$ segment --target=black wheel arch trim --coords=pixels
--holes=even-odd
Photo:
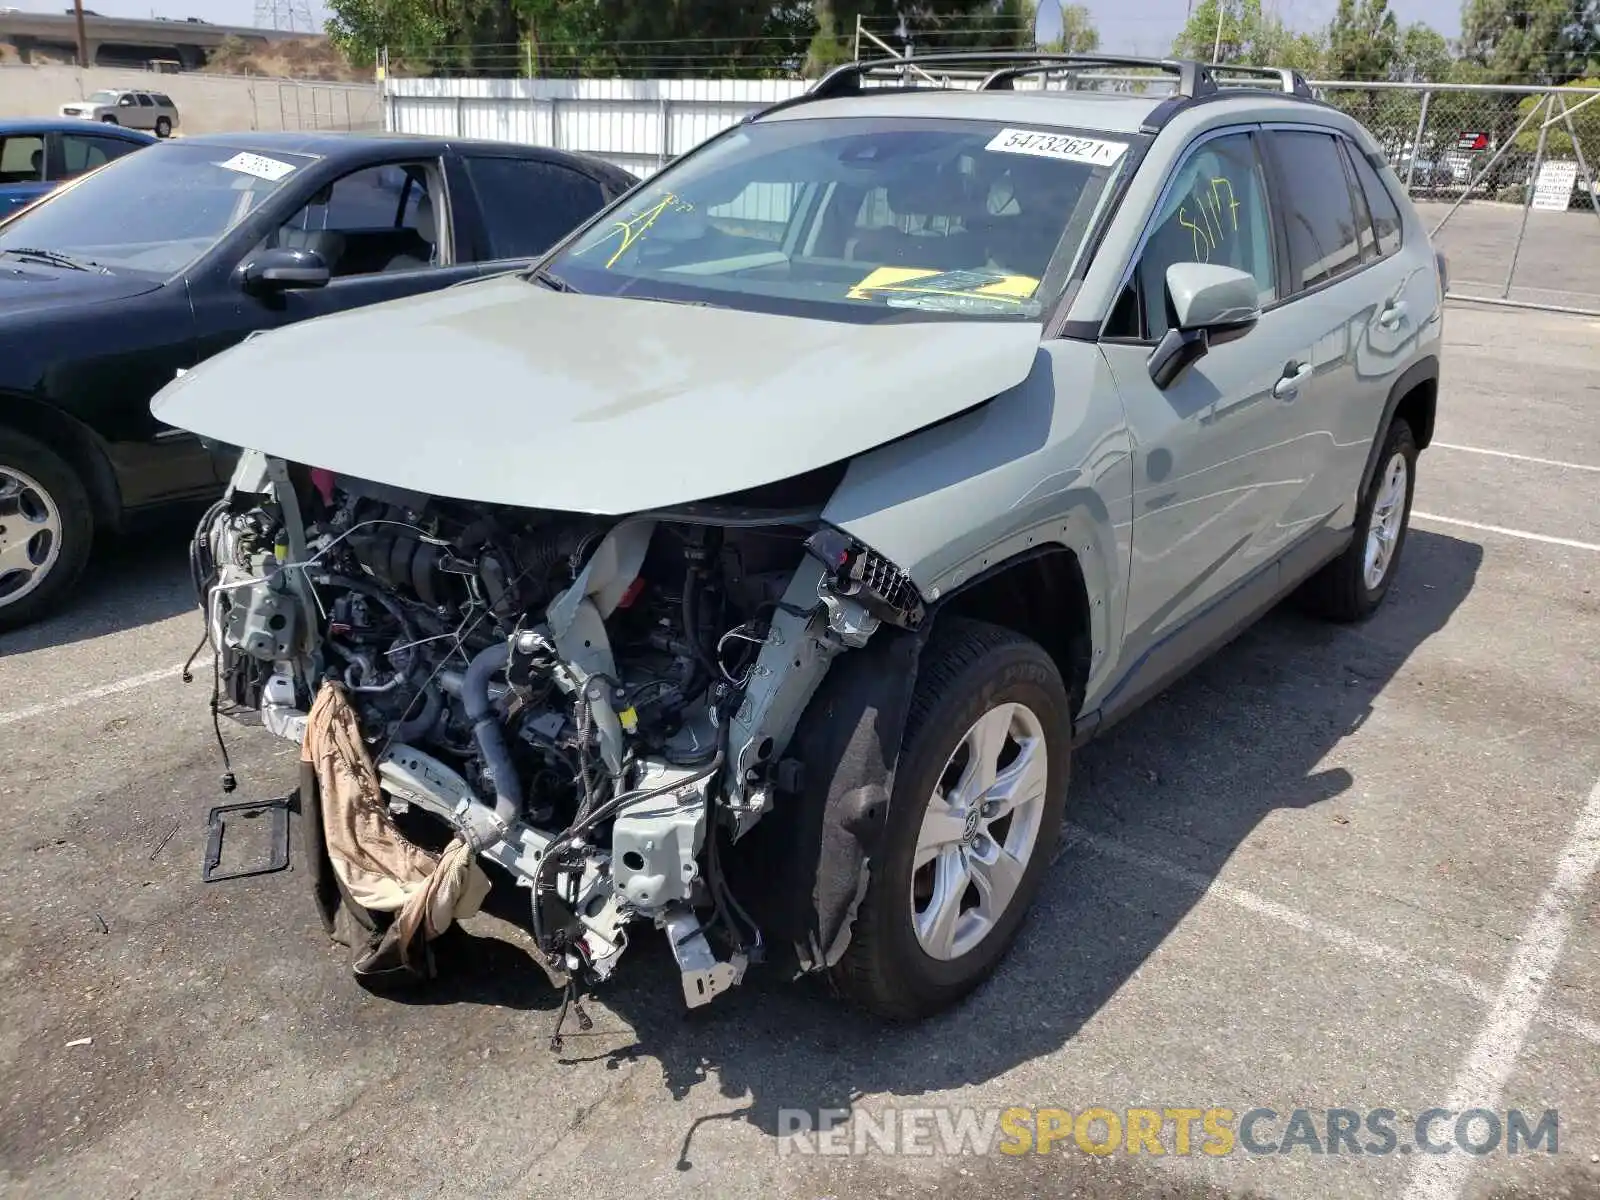
[[[1420,359],[1404,372],[1391,387],[1379,425],[1375,431],[1356,495],[1361,496],[1365,494],[1378,467],[1378,462],[1386,436],[1401,402],[1418,387],[1429,382],[1437,383],[1441,371],[1438,357],[1430,355]],[[1414,430],[1420,448],[1424,448],[1424,430]]]

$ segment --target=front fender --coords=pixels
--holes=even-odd
[[[961,415],[854,459],[823,512],[823,518],[906,570],[928,601],[935,602],[1009,560],[1055,544],[1071,550],[1079,562],[1090,601],[1091,666],[1087,693],[1092,697],[1104,687],[1121,641],[1126,600],[1132,505],[1132,455],[1124,409],[1104,358],[1094,344],[1061,340],[1041,344],[1029,376],[1019,385]]]

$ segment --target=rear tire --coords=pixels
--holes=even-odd
[[[1337,622],[1363,621],[1380,606],[1397,572],[1409,524],[1418,453],[1412,429],[1403,419],[1395,419],[1388,429],[1373,478],[1359,503],[1352,540],[1344,552],[1303,584],[1298,596],[1305,608],[1322,617]]]
[[[22,627],[57,608],[81,575],[90,554],[94,530],[93,511],[85,486],[71,466],[49,448],[27,435],[0,427],[0,631]]]
[[[1069,778],[1072,709],[1056,665],[1039,645],[1011,631],[981,622],[951,618],[939,623],[922,655],[887,817],[847,950],[831,974],[844,996],[875,1014],[900,1021],[927,1017],[955,1004],[990,976],[1004,956],[1042,882],[1061,827]]]
[[[171,137],[172,128],[171,121],[165,116],[157,118],[154,131],[156,136],[163,139]]]

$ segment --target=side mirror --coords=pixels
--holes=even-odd
[[[1183,371],[1208,353],[1210,348],[1246,335],[1259,320],[1260,312],[1257,283],[1250,274],[1228,266],[1182,261],[1169,267],[1166,274],[1166,299],[1175,322],[1149,357],[1150,378],[1163,390],[1177,379]]]
[[[281,247],[263,250],[244,264],[239,271],[240,280],[245,289],[257,293],[267,293],[326,286],[331,276],[330,269],[320,254],[310,249]]]

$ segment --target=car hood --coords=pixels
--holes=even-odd
[[[56,268],[7,256],[0,256],[0,324],[15,316],[64,305],[91,304],[127,299],[150,291],[160,286],[158,281],[126,275]]]
[[[803,319],[652,301],[557,293],[521,278],[504,277],[291,326],[241,344],[169,384],[150,404],[158,420],[226,443],[344,474],[445,497],[609,515],[690,502],[770,483],[848,458],[972,407],[1026,379],[1040,349],[1038,324],[934,321],[869,325]]]

